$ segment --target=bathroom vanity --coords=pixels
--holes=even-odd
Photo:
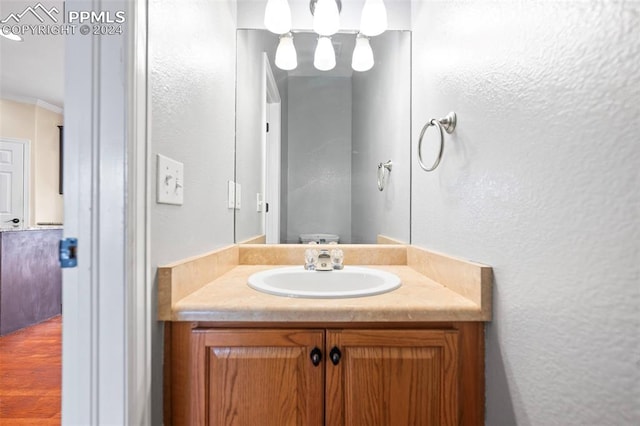
[[[165,423],[174,425],[227,424],[294,425],[480,425],[484,419],[484,322],[490,320],[491,268],[455,259],[409,246],[340,246],[345,254],[345,264],[364,266],[394,273],[402,279],[402,286],[392,292],[368,297],[333,299],[309,299],[281,297],[258,292],[247,285],[248,277],[256,272],[301,263],[305,246],[295,245],[266,246],[235,246],[159,268],[159,316],[165,322]]]

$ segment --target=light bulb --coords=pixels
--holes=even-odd
[[[319,70],[324,71],[328,71],[334,68],[336,64],[335,52],[330,37],[319,37],[317,45],[314,56],[314,67]]]
[[[289,33],[281,36],[276,52],[275,59],[275,63],[277,67],[283,70],[294,70],[297,66],[297,55],[293,41],[293,36]]]
[[[268,0],[265,10],[264,23],[266,28],[273,33],[278,34],[283,34],[289,32],[291,29],[292,25],[290,8],[287,0]]]
[[[372,50],[369,41],[368,37],[362,36],[359,34],[356,39],[356,43],[355,48],[353,52],[352,59],[352,68],[356,71],[362,72],[370,70],[374,64],[374,58]]]
[[[387,28],[387,12],[383,0],[367,0],[363,8],[361,18],[361,25],[360,32],[367,36],[375,36],[384,32]]]
[[[313,31],[322,36],[327,36],[335,34],[339,30],[340,22],[340,16],[336,0],[318,0],[315,6],[313,22]]]

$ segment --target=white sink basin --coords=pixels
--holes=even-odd
[[[388,292],[397,289],[401,284],[401,280],[397,275],[387,272],[363,267],[347,266],[342,270],[324,271],[307,271],[301,266],[272,269],[256,273],[248,278],[248,285],[254,289],[269,294],[289,297],[312,298],[344,298],[370,296]]]

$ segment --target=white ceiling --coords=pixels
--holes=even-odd
[[[0,97],[33,102],[40,100],[61,108],[63,107],[64,79],[64,35],[34,35],[26,33],[22,42],[15,42],[0,36]],[[5,19],[12,13],[19,13],[29,6],[34,6],[39,2],[31,0],[1,0],[0,5],[0,21]],[[39,0],[47,8],[56,7],[62,13],[63,1],[55,1]],[[38,24],[37,20],[29,21],[26,15],[20,23]]]

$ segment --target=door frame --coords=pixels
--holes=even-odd
[[[263,122],[266,123],[269,116],[269,131],[263,134],[263,161],[264,167],[263,186],[264,202],[265,208],[263,208],[266,244],[276,244],[280,242],[280,210],[281,156],[281,100],[279,92],[267,54],[263,52],[263,71],[265,92],[263,98],[265,103],[263,107]],[[266,212],[266,203],[270,204],[268,212]]]
[[[131,2],[124,0],[66,0],[67,10],[125,12],[127,28],[124,36],[67,35],[66,40],[65,67],[64,188],[65,218],[64,237],[78,238],[78,267],[63,270],[63,321],[62,424],[116,424],[151,425],[151,319],[152,314],[148,226],[149,184],[147,174],[149,159],[148,145],[146,43],[147,2]]]
[[[31,178],[31,141],[27,139],[10,138],[6,137],[0,137],[0,142],[17,143],[23,145],[23,209],[22,226],[27,227],[31,226],[31,217],[30,212],[31,202],[30,198],[31,194],[30,186]]]

